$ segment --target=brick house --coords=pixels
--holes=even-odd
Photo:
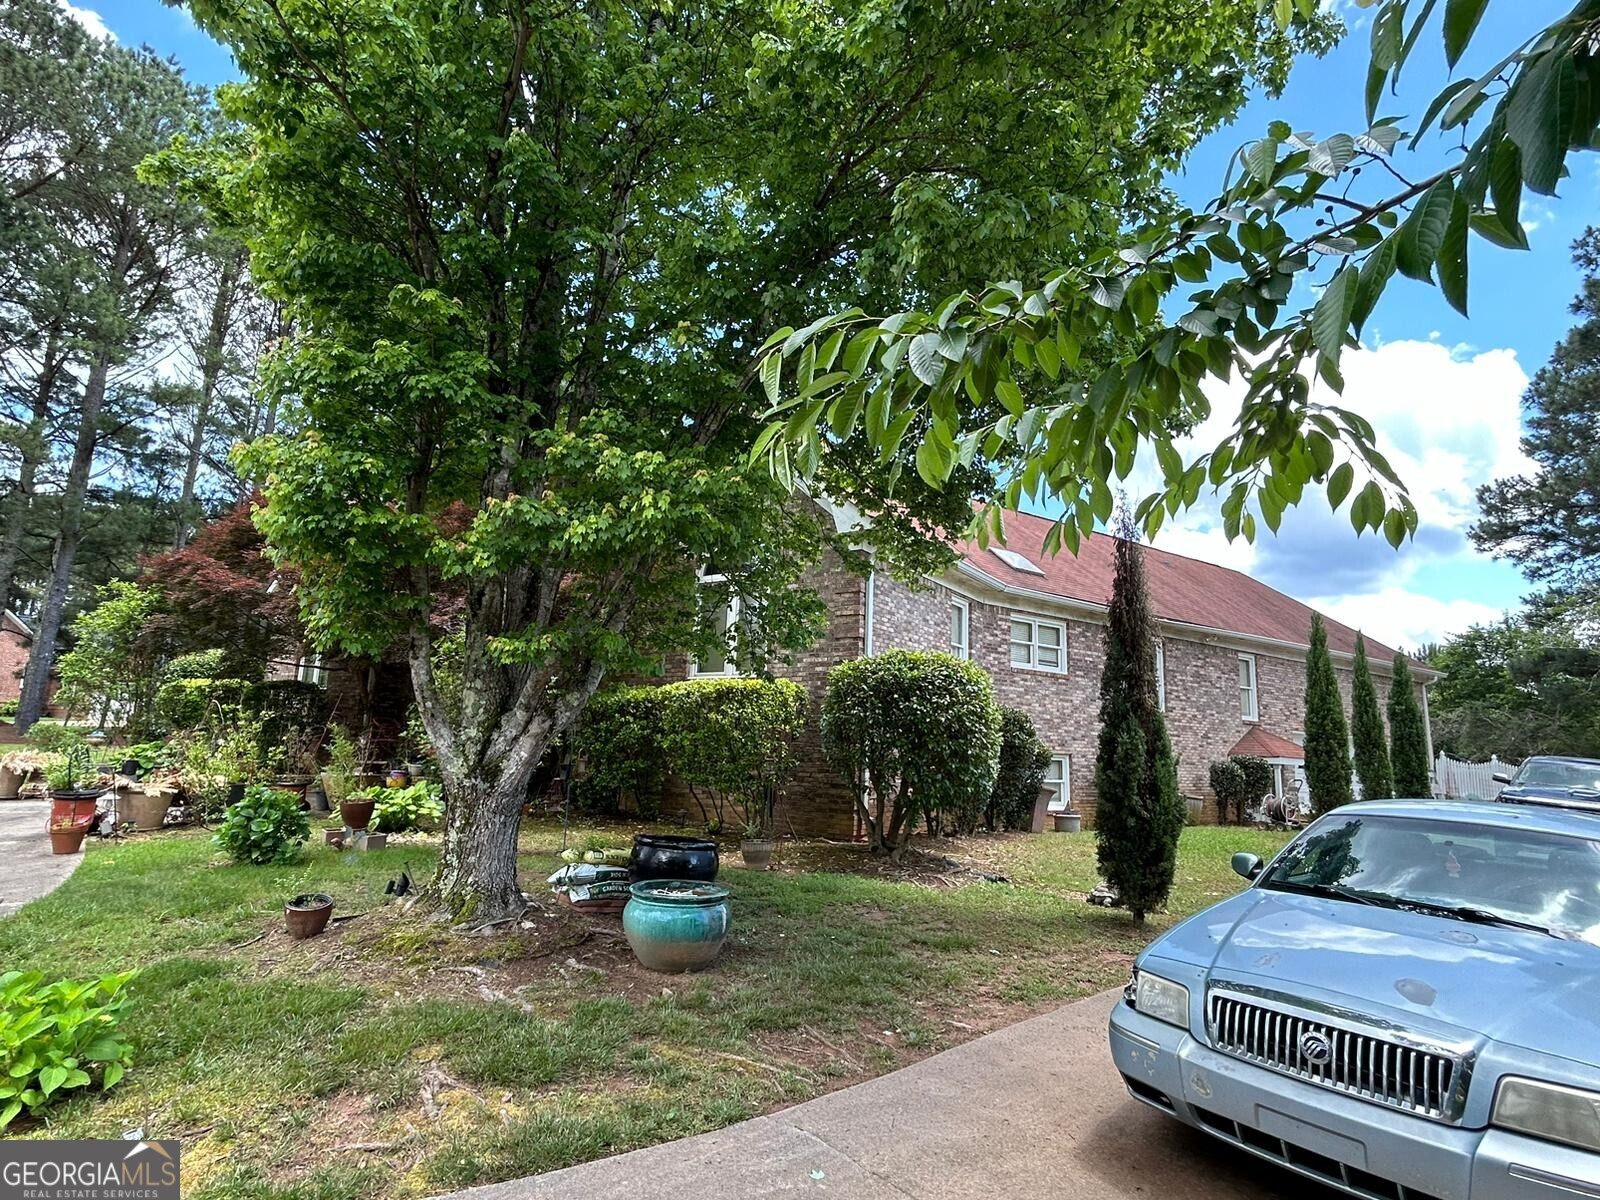
[[[1085,539],[1077,555],[1048,556],[1042,548],[1050,519],[1015,512],[1006,516],[1007,546],[961,545],[962,561],[914,589],[876,571],[864,579],[826,558],[806,580],[826,599],[830,618],[824,639],[778,673],[806,686],[817,711],[828,669],[845,659],[895,648],[948,651],[970,659],[990,672],[1001,703],[1027,711],[1053,756],[1047,783],[1057,794],[1053,806],[1072,806],[1092,824],[1096,800],[1093,785],[1106,614],[1111,592],[1115,539],[1100,533]],[[1150,547],[1144,553],[1148,584],[1161,632],[1157,664],[1161,698],[1179,767],[1180,787],[1196,820],[1216,819],[1208,779],[1209,763],[1233,753],[1259,755],[1273,765],[1278,790],[1292,789],[1303,755],[1305,656],[1312,609],[1239,571]],[[853,803],[847,787],[823,758],[815,718],[800,748],[800,766],[779,804],[779,828],[786,832],[848,837],[856,830]],[[1330,645],[1348,713],[1356,630],[1325,617]],[[1368,654],[1381,702],[1386,701],[1394,651],[1368,638]],[[721,656],[710,662],[668,664],[668,679],[734,673],[734,665]],[[1427,683],[1437,672],[1411,664],[1427,726]],[[853,515],[828,510],[842,529]],[[725,620],[737,621],[737,601]]]
[[[7,610],[0,614],[0,702],[12,701],[20,698],[22,679],[33,644],[33,630],[13,612]]]

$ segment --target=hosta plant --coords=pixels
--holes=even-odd
[[[0,975],[0,1131],[23,1113],[35,1114],[66,1093],[98,1083],[102,1091],[116,1085],[131,1062],[132,1046],[119,1032],[120,1019],[129,1002],[124,992],[135,971],[84,981],[64,980],[46,984],[39,972],[10,972]]]
[[[382,788],[366,789],[352,796],[366,798],[367,791],[374,792],[373,829],[385,833],[397,833],[417,830],[434,831],[440,828],[444,815],[442,790],[438,784],[423,780],[402,788]]]
[[[294,795],[259,785],[247,787],[243,799],[227,808],[215,840],[236,862],[262,864],[288,862],[295,858],[301,846],[311,835],[309,818]]]

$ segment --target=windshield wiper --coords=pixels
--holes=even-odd
[[[1396,906],[1421,912],[1449,917],[1467,922],[1516,928],[1539,933],[1565,941],[1569,935],[1547,926],[1503,915],[1489,910],[1468,905],[1455,906],[1408,899],[1396,899]]]
[[[1265,884],[1266,888],[1289,891],[1295,893],[1322,897],[1373,906],[1393,907],[1388,898],[1360,892],[1328,884],[1313,884],[1282,881]]]

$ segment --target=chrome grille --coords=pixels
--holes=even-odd
[[[1207,1000],[1207,1028],[1212,1045],[1222,1052],[1302,1080],[1434,1120],[1458,1120],[1465,1065],[1461,1056],[1364,1029],[1330,1016],[1293,1010],[1260,998],[1213,990]]]

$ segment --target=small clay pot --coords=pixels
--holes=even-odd
[[[370,800],[353,801],[344,799],[339,805],[341,819],[345,827],[353,831],[364,831],[369,827],[376,801]]]
[[[53,855],[72,855],[81,852],[83,842],[90,826],[86,824],[77,824],[65,829],[52,828],[49,830]]]
[[[324,893],[310,893],[295,896],[286,905],[284,911],[287,930],[292,939],[301,940],[317,936],[326,929],[334,907],[333,897]]]

